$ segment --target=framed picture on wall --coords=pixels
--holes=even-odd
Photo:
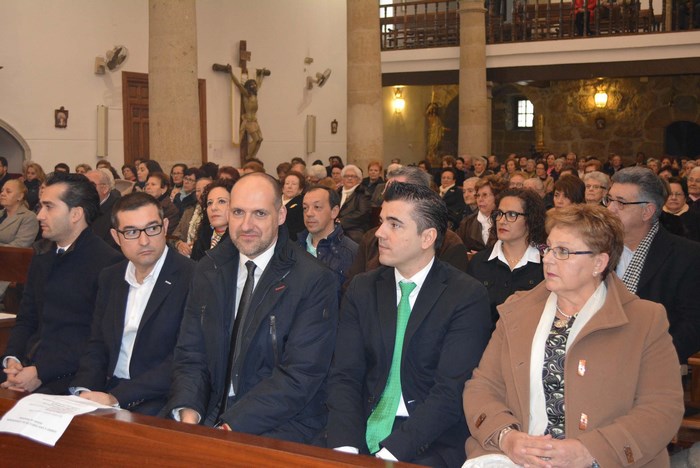
[[[60,108],[55,110],[55,128],[66,128],[68,119],[69,111],[62,106]]]

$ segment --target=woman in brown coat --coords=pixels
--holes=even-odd
[[[462,400],[471,435],[467,443],[467,455],[470,460],[490,453],[503,458],[502,466],[527,465],[533,467],[670,466],[666,447],[678,429],[684,411],[679,362],[668,331],[668,322],[663,307],[631,294],[613,272],[622,250],[622,226],[619,220],[602,206],[576,205],[549,212],[546,225],[548,236],[547,245],[542,249],[545,281],[531,291],[516,294],[499,308],[500,320],[473,378],[466,385]]]

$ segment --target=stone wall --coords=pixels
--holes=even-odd
[[[558,153],[573,151],[582,156],[594,155],[604,160],[612,152],[622,155],[630,163],[638,151],[643,151],[648,157],[664,155],[664,129],[675,121],[687,121],[700,124],[700,76],[694,75],[677,76],[622,79],[604,79],[561,81],[525,86],[516,84],[498,85],[494,86],[493,111],[493,150],[501,156],[510,152],[526,152],[535,142],[535,131],[513,130],[512,101],[516,96],[525,96],[533,102],[536,115],[544,115],[544,139],[546,149]],[[592,98],[599,88],[608,93],[608,101],[605,108],[597,109]]]

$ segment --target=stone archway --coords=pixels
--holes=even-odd
[[[22,173],[23,165],[24,161],[31,160],[31,150],[25,139],[8,123],[0,118],[0,155],[5,157],[8,161],[9,173]]]

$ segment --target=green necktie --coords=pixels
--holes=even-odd
[[[370,416],[367,423],[366,439],[369,451],[373,454],[380,450],[379,443],[391,433],[395,419],[401,395],[401,359],[405,332],[411,311],[409,295],[417,285],[412,282],[399,282],[401,297],[398,307],[396,333],[392,361],[386,386],[377,406]]]

